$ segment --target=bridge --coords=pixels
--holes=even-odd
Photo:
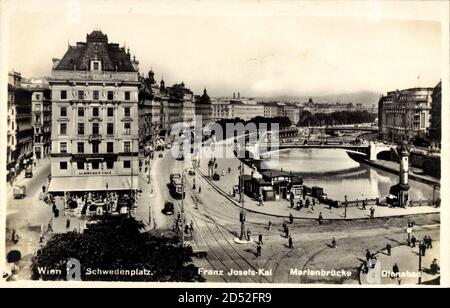
[[[383,152],[389,152],[396,147],[392,145],[388,145],[381,143],[377,143],[371,142],[367,145],[358,145],[346,143],[338,144],[330,144],[320,143],[308,144],[291,142],[287,143],[279,143],[279,144],[263,142],[258,142],[251,144],[247,144],[246,151],[249,152],[254,159],[261,159],[261,154],[270,153],[271,151],[295,148],[312,148],[335,149],[343,149],[348,152],[357,154],[362,156],[372,161],[376,161],[379,154]],[[239,152],[239,144],[237,144],[237,149]]]

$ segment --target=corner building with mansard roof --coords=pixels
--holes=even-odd
[[[53,59],[52,75],[49,81],[52,93],[51,176],[49,191],[54,193],[96,191],[121,191],[137,189],[139,168],[138,153],[138,114],[139,64],[124,47],[108,42],[108,37],[100,31],[94,31],[86,36],[86,42],[77,42],[75,46],[69,46],[62,59]]]

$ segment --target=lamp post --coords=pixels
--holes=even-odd
[[[419,265],[418,272],[419,270],[418,284],[420,285],[422,282],[422,255],[421,248],[423,244],[421,241],[418,246],[419,250],[419,262],[418,267]]]
[[[109,203],[108,192],[108,188],[109,186],[107,181],[105,186],[106,188],[106,208],[108,213],[110,212],[109,205],[110,207]]]
[[[344,212],[344,218],[347,218],[347,208],[348,204],[347,195],[345,195],[345,199]]]
[[[436,184],[434,184],[433,187],[432,205],[437,207],[436,202],[435,193],[438,188],[438,185]]]
[[[181,223],[180,221],[181,226],[180,230],[181,234],[181,246],[184,247],[184,207],[185,189],[185,170],[183,170],[181,181],[182,190],[181,201],[181,217],[180,215]]]
[[[241,229],[240,238],[238,238],[242,241],[246,241],[245,232],[245,220],[244,201],[244,177],[243,179],[244,173],[244,164],[241,160],[240,177],[239,181],[240,185],[240,198],[241,208],[240,217]]]

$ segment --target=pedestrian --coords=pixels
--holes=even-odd
[[[294,219],[294,215],[293,217],[292,213],[290,213],[289,218],[290,224],[292,224]]]
[[[293,249],[294,248],[293,245],[293,240],[291,236],[289,236],[288,243],[289,249]]]
[[[44,184],[42,187],[42,192],[45,193],[46,188]]]
[[[362,210],[366,210],[367,201],[367,197],[366,199],[362,201]]]
[[[432,240],[431,236],[427,236],[427,240],[426,245],[427,249],[431,249],[432,247]]]
[[[257,247],[256,252],[257,250],[256,254],[256,257],[260,257],[261,255],[261,245],[258,244]]]
[[[314,197],[312,200],[312,207],[314,207],[316,204],[316,200]],[[312,208],[312,209],[313,209],[314,208]]]
[[[262,245],[263,243],[263,235],[261,234],[259,234],[259,244]]]
[[[416,244],[417,240],[415,236],[413,234],[410,241],[411,241],[411,247],[414,248],[416,247]]]
[[[185,234],[189,234],[190,229],[191,228],[187,225],[186,224],[184,230]]]
[[[70,225],[71,221],[69,217],[68,217],[66,221],[66,229],[69,229],[70,227]]]
[[[199,186],[198,192],[200,195],[201,191],[201,186]]]
[[[250,241],[251,239],[251,232],[249,227],[247,230],[247,240]]]
[[[396,262],[393,266],[392,271],[393,274],[391,276],[392,279],[400,277],[399,276],[399,268],[397,263]]]
[[[190,231],[193,232],[194,230],[194,224],[192,220],[191,219],[190,223],[189,227],[190,225]]]
[[[318,219],[319,225],[322,225],[323,221],[323,219],[322,212],[319,213],[319,218]]]
[[[427,247],[426,247],[425,243],[421,242],[419,245],[419,250],[422,255],[422,257],[425,257],[426,255],[426,251]]]
[[[11,233],[11,242],[14,242],[15,244],[16,236],[16,231],[14,228]]]
[[[392,248],[389,242],[386,246],[387,255],[390,256],[391,256],[391,250]]]
[[[39,243],[43,243],[44,239],[44,235],[42,232],[40,235]]]
[[[433,275],[438,274],[440,270],[440,268],[438,264],[437,263],[437,259],[435,259],[432,262],[431,266],[430,264],[430,273]]]
[[[331,246],[332,244],[332,248],[337,248],[337,243],[335,237],[333,237],[332,239]]]
[[[228,173],[231,173],[231,169],[232,168],[228,167]]]
[[[226,175],[225,174],[225,169],[222,169],[222,176]]]
[[[309,198],[308,200],[307,198],[305,202],[305,207],[306,209],[309,208],[310,202]]]
[[[366,260],[369,261],[370,260],[372,255],[369,250],[370,249],[366,249]]]
[[[286,225],[285,233],[285,237],[288,238],[289,236],[289,229]]]
[[[292,198],[290,201],[290,207],[293,208],[294,206],[294,201]]]
[[[373,219],[374,219],[374,216],[375,210],[372,206],[370,209],[370,218]]]
[[[270,220],[268,223],[268,229],[270,232],[272,224],[272,223]]]

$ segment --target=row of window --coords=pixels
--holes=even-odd
[[[96,170],[103,169],[103,167],[99,162],[94,161],[90,163],[93,170]],[[127,169],[131,168],[131,161],[129,160],[124,160],[122,164],[123,168]],[[83,162],[77,162],[77,169],[80,170],[85,170],[87,164]],[[60,169],[63,170],[67,170],[68,168],[68,162],[60,162]],[[114,167],[114,161],[107,161],[106,164],[106,168],[109,169],[113,169]]]
[[[77,145],[77,153],[80,154],[84,154],[85,152],[85,143],[83,142],[78,142]],[[130,153],[131,151],[131,142],[127,141],[123,142],[124,147],[123,148],[125,153]],[[68,148],[67,143],[68,142],[60,142],[60,153],[67,153]],[[114,142],[108,142],[106,143],[107,147],[107,153],[114,153]],[[92,143],[91,148],[93,154],[99,154],[99,144],[97,143]]]
[[[123,125],[123,130],[124,128],[123,134],[127,135],[131,134],[131,123],[129,122],[124,122]],[[92,123],[92,135],[99,135],[100,133],[100,124],[98,123]],[[85,123],[78,123],[77,130],[77,134],[80,135],[85,135]],[[59,134],[62,135],[66,135],[67,133],[67,123],[60,123],[60,127]],[[107,123],[107,130],[106,134],[109,135],[114,135],[114,123]]]
[[[84,90],[79,90],[78,89],[77,96],[79,100],[83,100],[87,98],[87,96]],[[100,91],[96,90],[92,91],[92,99],[95,100],[99,100],[100,95]],[[67,90],[61,90],[60,95],[60,99],[62,100],[66,100],[67,98]],[[124,94],[124,100],[129,101],[131,98],[131,92],[129,91],[125,91]],[[114,92],[112,91],[107,91],[107,100],[113,100],[114,98]]]
[[[63,106],[61,107],[60,108],[60,116],[63,117],[67,117],[67,107]],[[78,107],[77,111],[78,115],[78,117],[84,117],[85,113],[85,111],[84,107]],[[99,117],[99,107],[92,107],[92,116],[95,117]],[[124,107],[124,116],[126,117],[130,117],[131,115],[131,107]],[[109,117],[113,117],[114,115],[114,108],[112,107],[108,107],[107,110],[107,116]]]

